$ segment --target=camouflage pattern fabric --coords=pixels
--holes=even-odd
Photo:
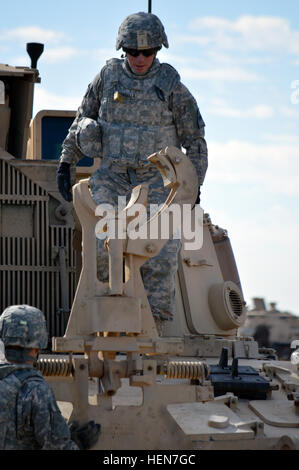
[[[116,44],[116,49],[118,50],[123,47],[133,49],[147,49],[161,47],[162,43],[167,49],[169,47],[167,37],[163,25],[157,16],[150,13],[140,12],[128,16],[122,23],[119,28]]]
[[[0,362],[0,449],[11,450],[78,450],[76,443],[71,440],[69,428],[58,407],[53,393],[50,387],[39,372],[27,364],[19,365],[4,362]]]
[[[0,317],[0,337],[4,344],[8,346],[17,346],[28,349],[33,348],[43,349],[47,346],[48,336],[45,319],[43,313],[38,309],[34,307],[26,305],[13,305],[4,310]]]
[[[160,150],[168,145],[183,146],[197,171],[199,184],[203,183],[207,167],[207,148],[204,136],[204,123],[195,100],[186,87],[182,84],[178,73],[169,64],[161,64],[156,58],[146,75],[133,74],[126,60],[111,59],[89,86],[77,113],[76,117],[63,144],[63,151],[60,161],[75,164],[83,155],[76,143],[76,135],[79,121],[85,117],[97,121],[100,126],[102,134],[102,161],[100,169],[89,179],[93,198],[97,204],[106,203],[117,205],[117,196],[129,195],[134,186],[144,181],[150,182],[149,203],[160,204],[165,201],[166,197],[159,172],[146,160],[151,153]],[[180,244],[178,240],[170,240],[156,258],[149,260],[143,267],[143,278],[153,314],[169,320],[173,314],[173,305],[175,278],[177,267],[177,254]],[[100,280],[107,280],[107,254],[103,248],[103,242],[98,240],[98,268]],[[130,174],[135,174],[133,182]],[[89,145],[94,146],[92,138]]]
[[[171,91],[165,104],[165,108],[171,110],[172,120],[176,130],[180,145],[186,149],[186,153],[194,165],[198,175],[200,185],[203,183],[207,167],[207,148],[205,140],[205,125],[195,100],[189,91],[179,80],[175,86]],[[60,160],[74,165],[84,156],[76,144],[76,134],[78,127],[78,122],[85,117],[98,121],[103,98],[104,78],[107,80],[107,73],[105,73],[111,64],[108,63],[90,84],[79,108],[75,119],[63,144],[62,156]],[[129,83],[131,79],[135,79],[141,82],[148,80],[161,69],[161,65],[156,58],[150,70],[146,75],[138,76],[132,73],[126,60],[120,61],[122,69],[124,83]],[[148,107],[147,114],[152,116],[153,120],[156,120],[157,112],[152,106],[152,101]],[[126,115],[128,120],[132,119],[135,120],[136,107],[132,107],[132,111],[133,115]],[[115,93],[118,84],[117,81],[111,88],[111,95]],[[140,162],[144,162],[149,154],[144,153],[140,158]],[[163,83],[167,82],[167,71],[164,76]],[[117,127],[111,140],[117,136]],[[124,160],[120,154],[118,160]],[[156,151],[162,149],[157,146]]]
[[[95,120],[88,118],[83,117],[79,120],[75,135],[76,135],[76,142],[77,146],[84,155],[92,158],[96,158],[101,156],[102,148],[101,142],[102,136],[101,129],[99,125]]]
[[[156,63],[146,75],[146,79],[137,79],[135,74],[123,67],[123,62],[118,59],[112,59],[108,64],[103,76],[103,90],[101,106],[99,110],[98,122],[102,130],[102,152],[103,160],[111,160],[117,164],[137,168],[148,166],[147,157],[157,150],[171,145],[179,147],[179,141],[171,112],[168,107],[168,96],[179,81],[179,74],[169,65]],[[115,93],[118,93],[119,100],[115,99]]]

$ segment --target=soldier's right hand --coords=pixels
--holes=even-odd
[[[95,423],[93,420],[81,425],[76,421],[72,422],[70,425],[71,438],[78,446],[82,450],[87,450],[94,446],[98,440],[100,434],[101,426],[102,425]]]
[[[58,167],[57,169],[56,176],[56,180],[59,191],[62,196],[65,200],[69,202],[72,201],[72,197],[71,188],[72,187],[71,183],[70,168],[70,164],[66,162],[61,162]]]

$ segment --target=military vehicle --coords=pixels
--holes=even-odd
[[[267,449],[299,449],[299,380],[297,355],[290,361],[278,361],[272,349],[260,348],[252,336],[240,336],[237,331],[245,322],[247,311],[233,251],[226,231],[212,223],[211,217],[205,213],[201,224],[204,244],[194,251],[183,243],[179,256],[176,296],[176,312],[174,321],[166,323],[162,332],[158,329],[152,315],[139,271],[140,266],[150,257],[155,256],[166,242],[160,235],[156,238],[132,239],[129,222],[133,221],[136,204],[146,205],[147,188],[143,185],[135,188],[130,201],[122,214],[117,214],[116,222],[126,215],[125,237],[107,240],[110,268],[109,283],[100,283],[96,273],[96,229],[99,219],[88,186],[88,177],[99,164],[99,160],[83,159],[74,171],[73,203],[64,202],[56,188],[55,174],[62,141],[75,114],[71,111],[40,111],[31,122],[34,84],[40,81],[35,62],[43,46],[30,43],[27,48],[32,57],[32,68],[0,65],[0,220],[1,234],[0,241],[1,311],[10,304],[25,303],[39,307],[45,314],[52,344],[39,360],[37,365],[51,385],[64,415],[71,420],[82,422],[91,419],[102,424],[102,433],[94,449],[204,450]],[[197,180],[194,168],[185,154],[178,149],[170,147],[148,157],[159,170],[169,194],[162,209],[154,216],[157,227],[161,226],[162,216],[175,205],[194,204],[197,193]],[[195,206],[192,221],[196,221]]]
[[[274,349],[278,359],[289,359],[292,352],[291,346],[292,342],[299,338],[299,317],[287,311],[278,310],[275,302],[270,302],[268,309],[263,298],[253,298],[253,308],[248,309],[245,323],[239,330],[239,334],[249,336],[253,336],[258,343],[260,348],[265,347]]]

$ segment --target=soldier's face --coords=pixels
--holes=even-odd
[[[136,57],[130,55],[128,51],[127,53],[126,53],[130,68],[132,69],[134,73],[139,74],[143,74],[147,72],[151,66],[155,57],[156,54],[154,53],[151,55],[147,57],[141,53]]]

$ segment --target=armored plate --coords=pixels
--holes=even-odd
[[[254,438],[254,430],[245,427],[239,428],[245,424],[240,422],[240,418],[229,408],[225,404],[213,402],[208,403],[194,403],[172,404],[168,405],[167,409],[169,413],[186,435],[192,438],[192,440],[196,439],[206,441],[211,439],[216,440],[230,440],[249,439]],[[228,424],[224,427],[218,427],[216,423],[218,421]],[[228,421],[224,418],[227,417]]]
[[[295,407],[293,401],[278,400],[260,401],[256,400],[249,403],[249,407],[266,423],[270,425],[282,427],[299,427],[299,416],[296,412]]]

